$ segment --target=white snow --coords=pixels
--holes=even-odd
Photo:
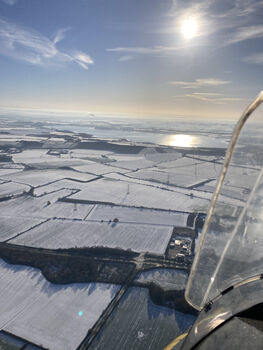
[[[175,226],[180,227],[186,227],[189,213],[162,211],[158,210],[146,209],[133,208],[121,207],[102,205],[96,205],[94,209],[87,217],[86,220],[102,220],[106,221],[113,220],[118,217],[119,222],[128,223],[148,224],[163,225]]]
[[[15,236],[39,224],[45,220],[34,219],[32,218],[25,218],[14,216],[0,216],[0,241],[2,242]]]
[[[89,330],[98,319],[103,311],[108,305],[118,290],[120,286],[98,283],[77,283],[66,285],[55,285],[50,283],[46,280],[38,269],[23,266],[9,265],[0,259],[0,329],[10,333],[51,350],[75,350],[84,338]],[[81,310],[82,312],[81,316],[78,315]]]
[[[7,183],[0,184],[0,198],[13,195],[17,195],[21,194],[30,190],[30,187],[26,185],[22,184],[15,183],[11,182],[5,182]]]
[[[93,209],[94,205],[82,204],[78,203],[60,202],[56,202],[42,209],[40,215],[43,217],[51,218],[52,217],[69,219],[79,219],[83,220],[90,212]]]
[[[75,191],[80,190],[85,188],[85,183],[76,181],[68,180],[59,180],[57,181],[56,181],[46,185],[40,186],[34,189],[34,195],[37,196],[41,196],[41,195],[49,193],[60,190],[61,189],[70,189]],[[96,178],[96,176],[94,176],[90,175],[90,179],[92,180]]]
[[[2,179],[6,179],[18,182],[23,184],[27,184],[36,187],[44,185],[62,179],[71,179],[85,182],[95,177],[89,174],[81,173],[74,171],[61,169],[57,170],[47,170],[30,170],[18,172],[14,174],[2,176]]]
[[[146,159],[151,161],[155,163],[161,163],[173,161],[177,159],[182,157],[182,154],[177,152],[169,153],[161,153],[158,152],[154,153],[146,153],[145,156]]]
[[[139,169],[152,167],[155,164],[151,161],[147,160],[143,157],[141,159],[125,161],[118,161],[110,164],[115,167],[130,170],[135,170]]]
[[[53,217],[56,212],[52,215],[52,210],[49,215],[44,213],[44,209],[49,207],[59,199],[69,194],[71,192],[68,190],[59,190],[59,191],[52,193],[46,195],[41,197],[33,197],[28,195],[21,197],[2,202],[0,202],[0,212],[2,216],[25,217],[44,218],[49,217]],[[43,215],[41,214],[43,210]]]
[[[164,189],[148,186],[109,179],[100,179],[86,184],[86,189],[70,196],[71,199],[77,200],[84,200],[108,204],[113,203],[113,204],[137,207],[171,210],[180,211],[188,211],[205,210],[208,206],[210,201],[206,199],[196,197],[181,193],[171,191]]]
[[[170,240],[173,229],[173,227],[152,225],[123,224],[121,223],[104,223],[83,221],[55,220],[55,219],[46,222],[10,241],[15,244],[52,249],[82,247],[99,247],[120,248],[126,250],[130,249],[137,252],[149,252],[163,255]]]
[[[137,171],[126,175],[126,176],[149,181],[155,181],[161,183],[170,185],[174,185],[188,188],[189,187],[193,187],[197,185],[205,182],[209,180],[210,179],[198,177],[193,174],[189,173],[183,174],[175,174],[175,173],[168,170],[164,172],[165,171],[159,171],[155,169],[145,169],[143,170]]]
[[[91,163],[83,165],[76,166],[72,166],[72,169],[85,173],[89,173],[97,175],[101,175],[119,171],[124,172],[124,170],[123,169],[119,169],[110,165],[106,165],[99,163],[93,162],[95,163]],[[109,163],[111,164],[115,164],[115,162],[113,163]]]

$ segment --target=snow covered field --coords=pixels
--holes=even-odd
[[[108,179],[100,179],[93,182],[87,183],[86,189],[70,196],[71,199],[97,202],[108,204],[111,203],[118,205],[159,209],[181,211],[192,211],[205,210],[209,204],[209,200],[193,197],[183,194],[148,186],[144,186],[139,184],[125,182]]]
[[[3,260],[0,260],[0,329],[9,332],[34,343],[45,347],[51,350],[75,350],[100,316],[103,311],[114,297],[120,286],[98,283],[83,283],[64,285],[54,285],[45,280],[41,273],[38,269],[22,266],[6,264]]]
[[[119,171],[123,173],[128,171],[124,169],[119,169],[115,167],[111,166],[112,163],[109,163],[110,165],[106,165],[99,163],[91,163],[89,164],[85,164],[77,166],[72,166],[72,170],[73,169],[77,171],[85,173],[89,173],[97,175],[102,175],[110,173]]]
[[[101,247],[120,248],[126,250],[130,249],[136,252],[149,252],[159,254],[164,254],[172,233],[173,227],[150,225],[124,224],[120,223],[112,223],[84,222],[72,221],[50,220],[14,239],[9,242],[11,243],[35,247],[54,249],[63,248],[86,247]]]
[[[170,226],[185,227],[187,226],[187,220],[190,213],[180,213],[147,209],[130,208],[124,207],[119,207],[103,205],[96,205],[92,212],[87,216],[86,220],[94,220],[101,221],[99,220],[107,221],[111,220],[112,221],[116,218],[118,218],[119,222],[146,224],[166,225]]]
[[[153,181],[170,185],[189,188],[194,187],[200,184],[202,184],[208,181],[210,180],[208,178],[203,177],[194,176],[194,174],[189,173],[189,175],[187,174],[174,174],[176,173],[170,171],[170,167],[169,169],[168,167],[166,172],[157,170],[154,168],[150,169],[146,169],[134,172],[130,174],[127,174],[126,176],[149,181]]]
[[[30,187],[26,185],[22,184],[15,183],[11,182],[6,182],[1,184],[0,185],[0,198],[19,195],[28,192],[30,189]]]
[[[38,197],[39,196],[46,194],[63,189],[69,189],[73,190],[71,192],[73,193],[79,190],[81,190],[85,188],[85,183],[77,181],[69,180],[65,179],[67,180],[59,180],[46,185],[39,186],[34,189],[34,195]],[[96,176],[90,176],[90,180],[96,179]]]
[[[18,172],[14,174],[2,176],[1,179],[15,181],[21,184],[26,184],[34,187],[43,186],[43,185],[63,179],[72,179],[76,181],[80,181],[85,182],[90,180],[95,177],[89,174],[81,173],[71,170],[61,170],[30,170]]]
[[[151,161],[147,160],[143,157],[141,159],[135,160],[131,159],[126,161],[119,161],[112,163],[112,166],[129,170],[135,170],[139,169],[152,167],[155,164]]]
[[[44,220],[35,219],[31,218],[25,218],[13,216],[0,216],[0,241],[3,242],[23,232],[28,230],[44,221]]]
[[[69,190],[61,190],[39,197],[35,197],[28,195],[21,197],[2,202],[0,202],[0,216],[21,217],[25,217],[32,218],[30,217],[38,218],[42,218],[55,217],[56,212],[48,209],[46,214],[44,210],[51,208],[53,204],[57,202],[61,198],[63,198],[72,192]],[[74,209],[74,205],[71,205],[72,210]],[[79,204],[77,207],[78,208],[82,207]]]
[[[67,219],[75,219],[84,220],[89,214],[92,209],[93,209],[94,205],[82,204],[78,203],[60,202],[56,202],[46,207],[41,211],[41,217],[54,218],[52,217]]]

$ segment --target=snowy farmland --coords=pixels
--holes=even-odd
[[[68,190],[61,190],[39,197],[34,197],[29,195],[25,195],[21,197],[9,200],[4,202],[0,202],[0,216],[21,217],[28,217],[41,218],[54,217],[57,212],[48,211],[48,209],[46,214],[44,210],[50,207],[61,198],[63,198],[72,192]],[[74,205],[71,205],[72,211],[74,211]],[[81,208],[81,205],[77,205],[77,208]],[[65,208],[69,208],[66,205]],[[68,209],[65,210],[68,211]]]
[[[201,198],[193,197],[180,193],[154,187],[110,179],[100,179],[93,182],[87,183],[85,190],[72,195],[70,198],[77,201],[87,201],[94,202],[127,206],[169,210],[169,209],[177,211],[192,211],[205,210],[209,204],[209,200]]]
[[[11,180],[21,184],[26,184],[35,187],[42,186],[49,183],[57,181],[63,179],[72,179],[76,181],[80,181],[84,182],[89,181],[95,177],[89,174],[81,173],[71,170],[66,170],[61,170],[30,170],[18,172],[14,174],[2,176],[1,178],[5,180]]]
[[[22,184],[15,183],[11,182],[6,182],[1,184],[0,185],[0,198],[20,195],[29,191],[30,189],[30,187],[26,185]]]
[[[11,216],[6,217],[0,216],[0,241],[3,242],[18,235],[43,222],[44,220],[35,219],[31,218],[25,218],[13,216],[9,217]]]
[[[94,207],[94,205],[82,204],[77,203],[61,202],[56,202],[46,207],[41,211],[41,216],[43,217],[50,218],[57,217],[55,218],[70,219],[76,219],[83,220],[87,217]]]
[[[114,223],[83,222],[55,220],[55,219],[44,223],[10,241],[10,243],[35,247],[51,249],[82,247],[99,247],[120,248],[125,250],[129,249],[136,252],[147,252],[159,254],[164,254],[173,231],[173,227],[150,225],[145,225]]]
[[[110,220],[112,221],[116,218],[118,218],[119,222],[128,223],[149,224],[162,225],[182,227],[186,227],[189,213],[181,212],[174,212],[145,209],[132,208],[111,206],[103,205],[96,205],[92,212],[88,215],[86,219],[89,220],[101,221],[102,220],[106,222]]]
[[[24,168],[23,167],[18,165],[15,167],[11,166],[13,165],[10,165],[6,166],[2,168],[0,168],[0,178],[5,175],[16,173],[22,171]],[[8,181],[7,179],[6,181]]]
[[[154,169],[146,169],[134,172],[130,174],[127,174],[126,176],[149,181],[153,181],[166,184],[189,188],[202,184],[208,181],[210,179],[198,177],[193,174],[192,175],[184,174],[183,175],[179,174],[179,175],[169,171],[169,167],[165,172],[156,170]]]
[[[108,165],[92,162],[94,163],[80,165],[78,166],[72,166],[72,170],[73,169],[80,172],[93,174],[98,175],[103,175],[114,172],[121,172],[123,173],[128,171],[124,169],[119,169],[110,165]]]
[[[3,260],[0,260],[0,329],[27,340],[37,345],[41,345],[51,350],[74,350],[81,342],[113,298],[119,289],[119,286],[99,283],[83,283],[64,285],[54,285],[45,280],[41,273],[38,269],[22,266],[6,264]]]
[[[54,281],[104,281],[108,283],[126,281],[138,287],[120,286],[98,283],[55,285],[48,282],[37,268],[8,265],[0,259],[0,344],[8,342],[8,348],[33,350],[38,346],[52,350],[76,350],[89,331],[92,350],[118,349],[139,350],[163,349],[170,341],[187,330],[196,318],[170,308],[155,305],[151,299],[172,307],[168,299],[172,294],[180,297],[172,304],[176,309],[183,301],[182,296],[188,277],[188,270],[192,260],[190,247],[195,239],[195,228],[202,225],[201,214],[209,208],[213,189],[221,169],[223,154],[221,135],[217,135],[218,124],[205,130],[204,124],[178,121],[166,124],[163,120],[156,125],[139,119],[136,125],[130,120],[120,121],[108,116],[106,121],[100,116],[87,116],[78,120],[73,115],[68,118],[40,117],[37,121],[29,116],[20,120],[15,118],[0,118],[0,125],[3,129],[0,145],[0,238],[3,254],[12,261],[39,266]],[[243,169],[244,178],[240,176],[237,181],[229,181],[220,200],[231,205],[223,205],[224,211],[238,212],[236,207],[242,204],[247,178],[254,182],[253,169]],[[163,139],[173,139],[178,133],[186,135],[190,131],[195,133],[196,147],[173,147]],[[211,146],[201,145],[213,130],[215,135],[210,138]],[[103,249],[72,250],[76,248],[92,248],[120,248],[118,251]],[[110,303],[109,313],[100,319],[105,324],[96,323]],[[175,250],[175,239],[181,239],[183,246]],[[52,250],[74,248],[66,252]],[[185,256],[178,260],[178,251]],[[168,292],[162,295],[160,288]],[[236,174],[240,173],[239,169],[233,169]],[[36,246],[43,249],[29,249]],[[54,128],[71,131],[58,131]]]
[[[63,189],[72,189],[71,193],[81,190],[85,188],[85,183],[77,181],[69,180],[59,180],[49,184],[40,186],[35,188],[34,189],[34,195],[38,197],[39,196],[57,191]],[[96,179],[96,177],[91,176],[90,180]]]
[[[152,167],[155,164],[151,161],[147,160],[143,157],[141,159],[133,160],[131,157],[131,160],[123,161],[119,161],[112,163],[112,166],[116,166],[116,167],[125,169],[130,170],[135,170],[139,169]]]

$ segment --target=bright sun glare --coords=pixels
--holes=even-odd
[[[189,40],[196,36],[198,27],[196,20],[192,18],[188,18],[183,21],[181,28],[181,32],[183,35],[185,39]]]
[[[169,138],[168,142],[170,146],[181,147],[191,147],[193,143],[194,139],[194,137],[189,135],[179,134],[175,135],[173,135],[169,136]]]

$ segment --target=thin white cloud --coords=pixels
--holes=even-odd
[[[202,101],[207,102],[215,104],[225,104],[228,102],[239,102],[244,100],[243,98],[235,97],[223,97],[223,95],[222,94],[212,93],[198,93],[194,92],[196,93],[186,94],[182,96]]]
[[[92,58],[88,55],[80,51],[75,51],[77,52],[72,53],[71,58],[72,56],[72,60],[79,64],[81,67],[87,70],[89,64],[93,64],[94,62]]]
[[[63,28],[61,29],[60,29],[54,34],[53,43],[56,44],[61,41],[65,38],[65,33],[71,28]]]
[[[219,86],[231,83],[231,81],[218,79],[214,78],[199,78],[201,79],[196,79],[193,81],[172,81],[168,83],[171,85],[173,85],[178,86],[182,88],[188,89],[192,89],[204,87],[212,87]]]
[[[246,17],[259,11],[263,6],[263,1],[255,0],[238,0],[231,2],[227,2],[230,7],[226,10],[222,12],[215,14],[213,17],[224,19],[223,18],[229,19],[233,21],[233,18],[242,17]]]
[[[138,54],[145,55],[150,54],[148,55],[165,54],[175,52],[183,48],[181,47],[183,46],[161,46],[147,47],[139,46],[137,47],[122,47],[110,48],[106,49],[106,51],[111,52],[115,52],[133,54]]]
[[[110,48],[106,49],[107,52],[111,52],[123,54],[122,56],[118,58],[118,61],[121,62],[129,61],[136,58],[138,56],[148,55],[155,56],[165,56],[173,54],[179,52],[182,48],[182,46],[162,46],[158,45],[160,46],[146,47],[142,46],[132,47],[122,47]]]
[[[134,59],[136,57],[133,55],[123,55],[125,56],[121,56],[118,60],[120,62],[124,62],[129,61]]]
[[[2,1],[11,6],[15,4],[17,1],[18,0],[2,0]]]
[[[76,63],[87,70],[89,64],[94,63],[91,57],[85,53],[79,51],[67,52],[63,52],[57,48],[56,44],[64,38],[66,29],[62,29],[55,34],[53,41],[30,28],[19,26],[0,17],[0,54],[8,56],[28,63],[33,65],[46,66],[58,66],[72,62]]]
[[[255,26],[250,26],[238,28],[238,30],[232,34],[230,38],[224,43],[224,45],[228,45],[241,42],[246,40],[259,38],[263,37],[263,25],[253,25]]]
[[[258,53],[254,54],[244,57],[243,60],[245,62],[255,64],[263,64],[263,52]]]

